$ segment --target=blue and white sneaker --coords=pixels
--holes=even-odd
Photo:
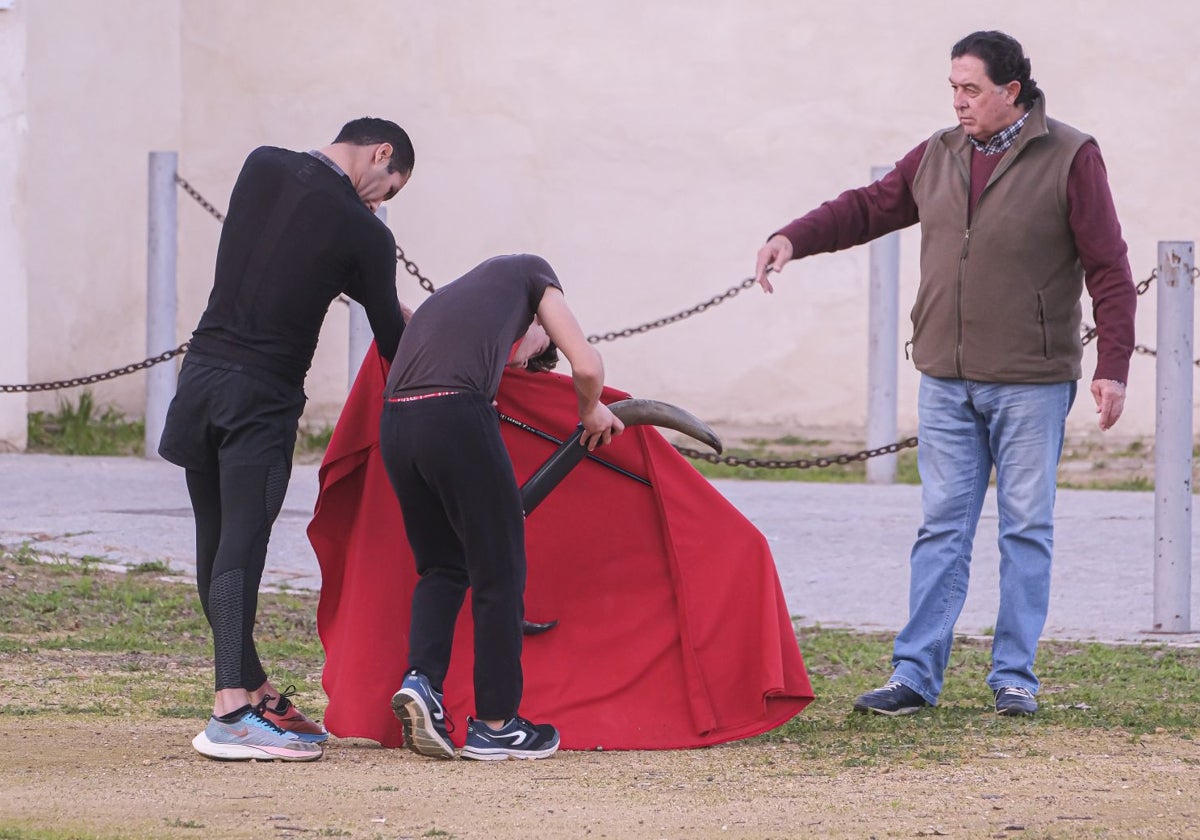
[[[414,669],[406,675],[401,687],[392,698],[392,707],[396,717],[402,722],[405,745],[415,752],[425,756],[450,759],[455,758],[455,749],[448,736],[447,722],[441,693],[432,688],[427,677]]]
[[[236,711],[235,716],[211,717],[205,729],[193,739],[192,744],[198,752],[210,758],[226,760],[263,760],[312,761],[322,757],[324,751],[320,745],[303,740],[293,733],[287,732],[264,718],[252,707],[248,705]]]
[[[859,695],[854,702],[853,711],[859,713],[871,713],[892,716],[912,714],[930,705],[921,695],[907,686],[895,681],[889,681],[885,686]]]
[[[522,717],[514,717],[498,730],[494,730],[487,724],[468,718],[467,740],[461,754],[461,758],[479,760],[541,759],[550,757],[558,750],[560,739],[556,728],[549,724],[534,724]]]

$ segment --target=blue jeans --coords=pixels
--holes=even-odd
[[[1014,685],[1036,693],[1040,684],[1032,671],[1038,642],[1046,619],[1049,597],[1057,466],[1061,455],[1066,416],[1076,396],[1076,382],[1035,385],[989,383],[922,376],[919,392],[919,432],[918,465],[922,483],[923,522],[911,553],[909,620],[894,642],[893,679],[918,692],[925,700],[935,705],[941,692],[953,640],[953,631],[967,594],[972,545],[993,465],[996,469],[1000,562],[1000,599],[987,684],[994,690]]]

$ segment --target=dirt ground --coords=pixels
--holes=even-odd
[[[753,741],[687,752],[565,752],[545,761],[481,763],[424,759],[404,750],[384,750],[367,741],[332,739],[323,760],[309,764],[211,762],[192,752],[187,721],[0,717],[0,837],[23,837],[18,828],[54,827],[65,836],[239,838],[336,836],[360,838],[582,838],[1015,837],[1019,838],[1126,837],[1184,838],[1200,836],[1200,745],[1164,733],[1136,739],[1110,732],[1017,735],[994,751],[946,764],[926,760],[850,768],[843,757],[812,762],[797,745]]]
[[[197,755],[189,745],[196,726],[189,719],[0,714],[0,838],[247,838],[300,837],[404,838],[902,838],[925,837],[996,838],[1200,838],[1200,744],[1171,732],[1133,738],[1124,732],[1019,727],[990,741],[986,753],[941,762],[914,743],[912,759],[879,761],[842,753],[813,759],[805,745],[754,740],[700,750],[664,752],[564,752],[545,762],[438,762],[355,739],[331,739],[322,761],[308,764],[214,762]],[[1063,465],[1080,484],[1153,473],[1153,454],[1138,442],[1079,442],[1069,442]]]

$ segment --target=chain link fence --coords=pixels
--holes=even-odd
[[[776,469],[808,469],[850,464],[916,447],[919,441],[915,436],[889,445],[850,453],[789,460],[770,458],[723,456],[675,445],[675,449],[690,459],[737,467]],[[138,362],[95,374],[70,379],[30,384],[0,385],[0,393],[26,393],[59,390],[92,384],[143,370],[186,353],[189,345],[185,342],[176,348]],[[627,328],[587,336],[587,341],[592,344],[626,338],[670,325],[707,311],[735,297],[755,284],[755,278],[749,277],[719,294],[679,312]],[[180,188],[222,225],[226,217],[187,180],[176,173],[175,182]],[[401,247],[396,245],[396,259],[428,294],[436,292],[436,286],[405,253]],[[1159,273],[1155,267],[1148,277],[1137,284],[1136,289],[1139,296],[1147,291]],[[1082,342],[1085,346],[1096,338],[1097,328],[1084,324]],[[1134,349],[1138,354],[1157,356],[1155,349],[1139,344]],[[1200,267],[1193,269],[1193,277],[1200,280]],[[1200,358],[1194,362],[1200,368]]]

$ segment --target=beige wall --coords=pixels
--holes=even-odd
[[[31,283],[31,375],[56,379],[144,357],[145,154],[153,148],[179,148],[181,172],[222,209],[246,152],[263,143],[304,149],[327,142],[344,120],[368,113],[405,124],[417,145],[417,167],[411,184],[389,207],[389,222],[405,250],[435,282],[443,284],[495,252],[533,251],[552,261],[588,333],[619,329],[690,306],[746,278],[759,243],[776,227],[844,189],[865,183],[871,166],[890,163],[952,119],[947,78],[949,45],[974,28],[1005,28],[1024,42],[1053,115],[1092,133],[1101,141],[1137,280],[1150,274],[1159,239],[1195,239],[1200,232],[1194,189],[1197,65],[1192,60],[1200,8],[1189,2],[1086,4],[1049,0],[978,9],[924,0],[895,4],[756,0],[467,3],[376,0],[338,5],[305,0],[126,2],[45,1],[28,5],[31,134],[28,248]],[[643,396],[673,400],[711,421],[861,428],[865,420],[867,248],[793,263],[770,298],[753,289],[707,314],[649,334],[602,345],[612,383]],[[187,337],[206,301],[219,229],[214,219],[180,196],[180,341]],[[308,385],[310,422],[334,418],[345,390],[346,312],[332,308]],[[1151,435],[1154,427],[1153,361],[1135,356],[1124,434]],[[916,285],[917,234],[902,234],[901,343]],[[899,389],[901,430],[915,429],[916,373],[902,359]],[[141,410],[139,376],[96,390],[133,413]],[[1091,400],[1083,390],[1070,420],[1076,431],[1093,427]],[[1139,341],[1155,345],[1152,293],[1139,314]],[[418,304],[424,293],[401,271],[401,297]],[[61,155],[63,142],[77,142],[84,155]]]
[[[24,237],[26,212],[24,179],[28,128],[26,108],[26,77],[24,71],[26,48],[26,23],[24,11],[19,7],[0,11],[0,385],[27,382],[28,337],[27,332],[27,281]],[[24,394],[0,394],[0,451],[25,448],[27,399]]]
[[[180,3],[170,0],[36,0],[15,0],[28,17],[28,58],[29,136],[26,243],[30,293],[30,378],[36,381],[55,380],[108,370],[146,357],[145,315],[148,151],[180,147],[181,82],[179,68]],[[133,415],[143,412],[144,376],[129,375],[92,387],[100,402],[114,402]],[[53,409],[60,398],[77,399],[77,391],[32,396],[32,408]]]

